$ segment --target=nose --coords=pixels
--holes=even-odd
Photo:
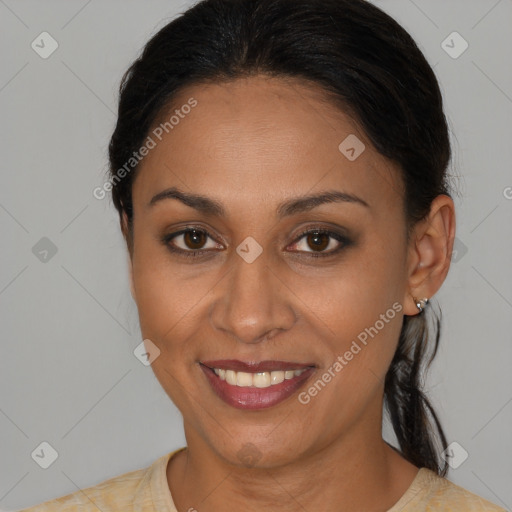
[[[294,294],[268,265],[263,254],[250,264],[234,253],[232,267],[223,281],[216,299],[210,310],[210,320],[214,328],[223,332],[234,338],[241,343],[250,344],[259,343],[274,336],[280,332],[291,329],[297,319],[290,298]]]

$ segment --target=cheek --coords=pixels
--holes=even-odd
[[[196,384],[192,375],[196,355],[190,342],[190,338],[197,338],[201,328],[200,316],[206,314],[203,310],[204,300],[200,301],[207,291],[199,286],[194,286],[178,272],[176,265],[171,266],[168,260],[157,251],[144,251],[137,248],[134,259],[133,276],[141,332],[143,339],[150,339],[161,352],[151,365],[154,374],[161,386],[176,406],[181,410],[193,410],[193,404],[201,398],[195,395]]]
[[[324,345],[324,369],[330,367],[341,355],[343,370],[338,364],[336,374],[344,377],[337,379],[338,386],[348,387],[355,386],[362,391],[365,386],[375,387],[385,375],[393,357],[402,325],[404,288],[406,283],[404,251],[398,239],[394,245],[381,239],[375,234],[354,253],[328,274],[318,279],[316,285],[309,279],[296,279],[294,289],[298,296],[308,298],[303,301],[313,313],[308,316],[326,335],[321,341]]]
[[[165,346],[167,350],[185,343],[187,336],[191,335],[200,321],[199,318],[202,313],[202,303],[206,298],[208,288],[198,283],[192,283],[180,278],[175,269],[165,272],[153,265],[133,274],[137,295],[137,305],[142,335],[152,340],[159,346]]]
[[[193,264],[179,264],[172,260],[167,251],[158,244],[141,234],[134,254],[133,265],[133,278],[141,332],[144,339],[149,339],[158,346],[163,357],[156,360],[154,366],[155,370],[161,365],[172,366],[175,372],[181,366],[184,370],[194,364],[197,353],[193,344],[202,339],[208,326],[208,307],[210,299],[209,293],[214,289],[221,276],[218,272],[201,270]]]
[[[133,279],[141,330],[144,337],[150,339],[159,346],[173,332],[173,328],[184,318],[189,308],[190,288],[181,280],[176,266],[171,266],[169,259],[160,246],[143,233],[136,233],[137,242],[133,258]]]
[[[294,290],[312,310],[318,312],[318,316],[338,334],[354,334],[353,328],[361,330],[373,324],[394,302],[402,300],[406,282],[404,250],[396,245],[388,245],[375,235],[366,237],[366,241],[349,253],[336,265],[316,274],[316,279],[305,274],[291,278]]]

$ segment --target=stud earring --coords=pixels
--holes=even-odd
[[[413,299],[420,313],[423,311],[427,304],[428,304],[429,300],[428,298],[416,299],[418,298],[413,297]]]

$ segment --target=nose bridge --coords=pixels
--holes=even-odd
[[[224,283],[222,292],[211,310],[211,321],[215,329],[221,330],[244,343],[257,343],[268,337],[272,336],[279,331],[290,329],[296,320],[296,316],[285,292],[285,287],[268,266],[268,258],[262,253],[252,261],[235,252],[232,256],[233,261],[228,264],[232,267]],[[247,247],[242,242],[238,249],[241,250]]]

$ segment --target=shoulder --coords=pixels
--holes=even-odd
[[[506,512],[505,509],[455,484],[449,480],[426,468],[421,468],[416,478],[408,491],[404,497],[409,502],[401,504],[401,508],[396,510],[410,511],[441,512]],[[395,508],[391,509],[394,512]]]
[[[152,493],[155,488],[155,481],[164,473],[168,460],[176,452],[172,452],[159,458],[148,467],[128,472],[114,477],[97,484],[40,504],[32,507],[23,509],[18,512],[98,512],[98,510],[105,512],[124,510],[132,510],[135,503],[139,505],[141,510],[152,510]]]

